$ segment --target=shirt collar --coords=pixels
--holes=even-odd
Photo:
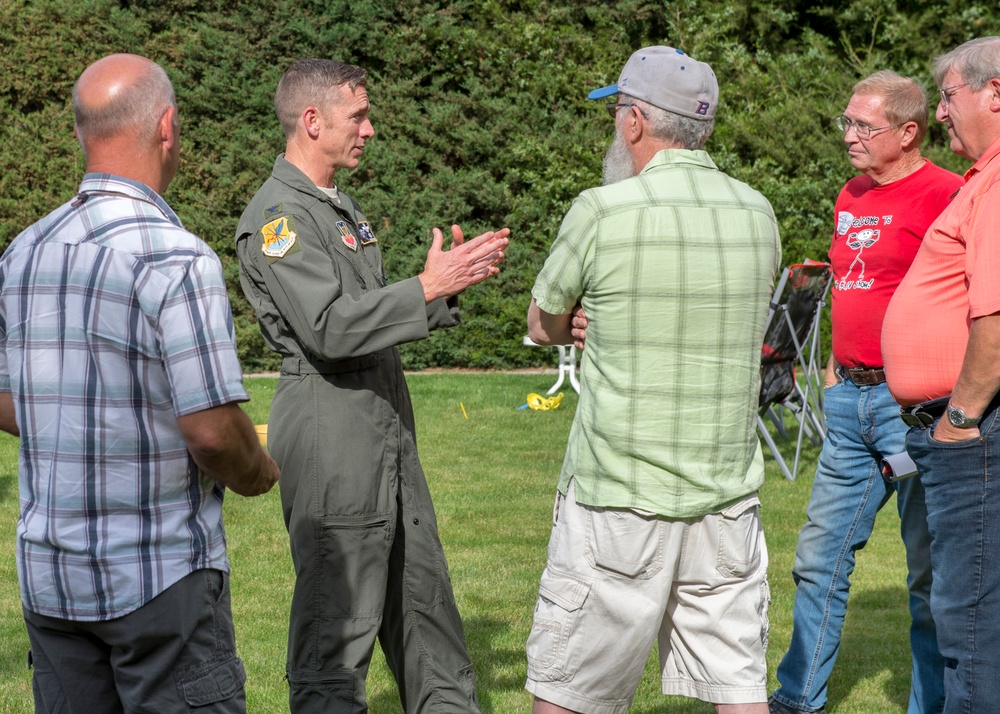
[[[987,148],[977,161],[968,169],[964,175],[966,183],[976,174],[984,170],[988,164],[1000,154],[1000,137],[997,137]]]
[[[669,149],[664,149],[657,152],[650,160],[640,173],[640,175],[648,171],[667,166],[692,165],[717,170],[717,167],[707,152],[703,150]]]
[[[180,219],[160,195],[143,183],[121,176],[104,173],[86,173],[79,188],[80,193],[113,193],[152,204],[162,212],[169,221],[179,227],[183,228]]]
[[[349,201],[344,192],[337,189],[336,195],[331,195],[318,187],[305,173],[286,158],[284,152],[276,157],[272,173],[273,177],[293,189],[303,193],[308,194],[328,203],[343,212],[348,210]]]

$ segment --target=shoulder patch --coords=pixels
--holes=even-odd
[[[261,229],[263,254],[269,258],[275,259],[283,257],[297,246],[297,238],[291,218],[287,216],[283,216],[264,225]],[[300,250],[300,245],[295,249]]]
[[[263,215],[266,220],[283,212],[283,206],[280,202],[279,204],[272,206],[263,210]]]
[[[362,245],[366,245],[378,242],[372,230],[368,221],[362,221],[358,223],[359,235]]]

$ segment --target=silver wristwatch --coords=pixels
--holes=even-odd
[[[981,422],[981,417],[968,417],[962,409],[954,406],[949,403],[947,407],[947,416],[951,425],[957,428],[966,429],[976,427]]]

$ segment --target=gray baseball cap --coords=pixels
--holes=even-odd
[[[681,50],[665,46],[651,46],[639,50],[632,54],[622,71],[616,84],[594,90],[588,94],[588,99],[595,100],[621,93],[643,100],[659,108],[685,116],[706,121],[714,118],[718,101],[718,84],[714,73],[708,64],[694,60]]]

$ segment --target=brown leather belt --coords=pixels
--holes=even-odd
[[[845,368],[844,371],[847,377],[858,386],[873,386],[886,382],[885,372],[883,367],[872,368],[862,367],[856,367],[854,368]]]

